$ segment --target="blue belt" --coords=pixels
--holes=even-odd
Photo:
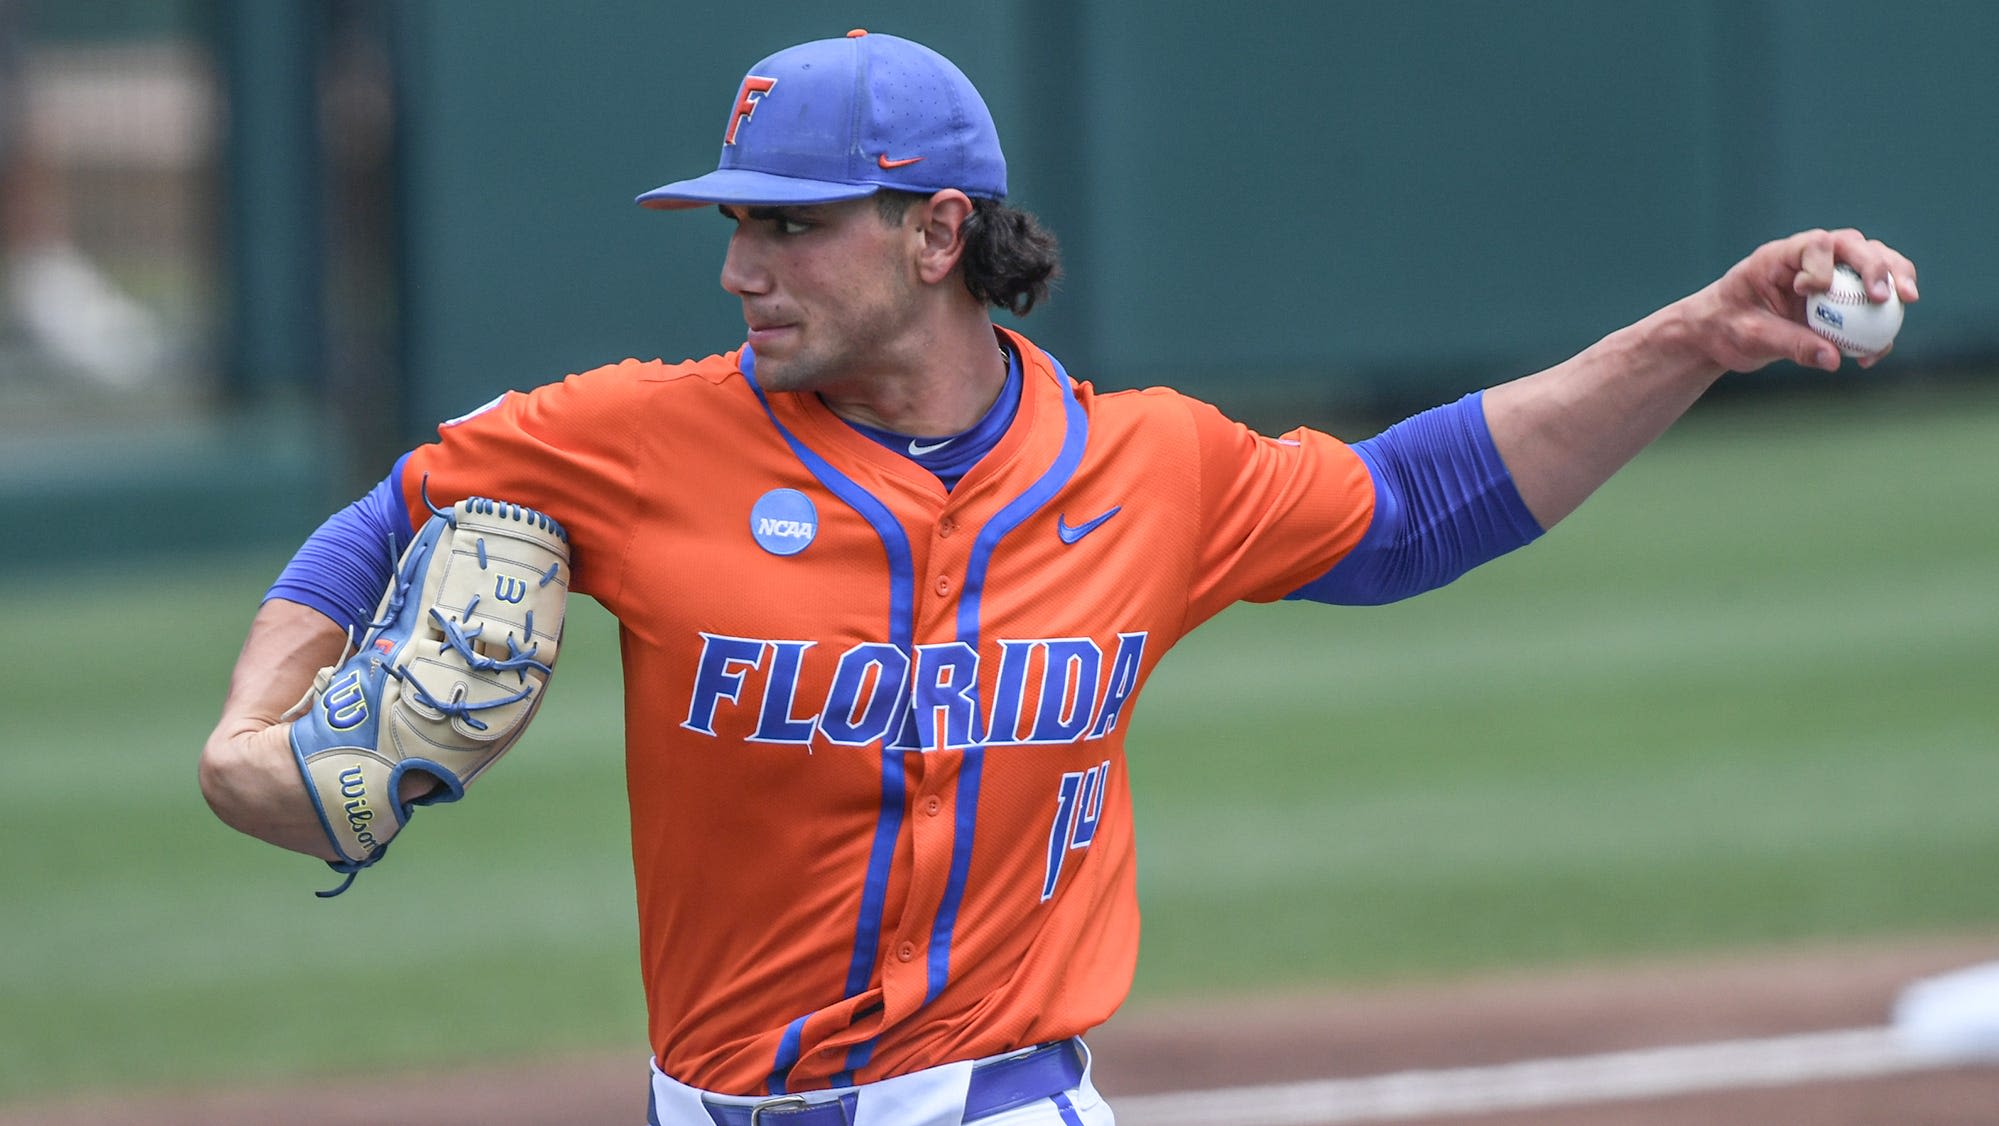
[[[1072,1039],[1047,1044],[1022,1055],[990,1061],[974,1068],[970,1077],[963,1120],[969,1122],[1070,1091],[1082,1082],[1082,1046]],[[716,1126],[852,1126],[856,1096],[850,1092],[832,1100],[806,1105],[804,1095],[775,1096],[752,1105],[705,1102],[705,1108]]]

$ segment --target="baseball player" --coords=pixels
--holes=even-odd
[[[716,211],[733,228],[720,282],[741,301],[748,338],[730,351],[680,363],[630,360],[503,397],[450,423],[308,541],[259,608],[202,765],[203,788],[219,817],[247,832],[355,872],[380,854],[351,852],[300,778],[315,737],[296,734],[287,711],[371,618],[398,555],[443,506],[494,496],[546,515],[566,531],[573,589],[600,601],[620,622],[636,892],[653,1064],[648,1120],[661,1126],[1112,1123],[1079,1038],[1117,1009],[1133,976],[1139,931],[1124,737],[1149,674],[1176,639],[1239,599],[1383,603],[1433,588],[1542,534],[1673,421],[1720,375],[1786,358],[1831,371],[1840,355],[1800,322],[1803,293],[1829,286],[1837,259],[1858,268],[1876,296],[1918,297],[1910,261],[1854,231],[1811,231],[1762,246],[1714,283],[1548,369],[1423,413],[1355,446],[1305,428],[1268,438],[1171,389],[1101,393],[1027,337],[992,324],[991,308],[1032,309],[1057,267],[1053,241],[1007,198],[1006,162],[984,101],[956,66],[916,42],[857,31],[783,50],[755,64],[728,97],[719,168],[642,194],[644,207]],[[400,777],[392,828],[450,783],[411,769]]]

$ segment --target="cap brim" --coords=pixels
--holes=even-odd
[[[721,204],[748,206],[808,205],[854,199],[876,194],[881,185],[839,183],[801,179],[742,169],[719,169],[699,177],[668,184],[638,196],[634,202],[651,209],[674,210]]]

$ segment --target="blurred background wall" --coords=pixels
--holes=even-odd
[[[1312,420],[1342,431],[1551,362],[1710,280],[1759,241],[1811,225],[1857,225],[1921,262],[1924,294],[1888,370],[1973,378],[1999,349],[1999,215],[1992,207],[1999,6],[1967,0],[1884,5],[1845,0],[1278,2],[1220,8],[1179,0],[1121,4],[1024,0],[971,7],[909,2],[732,6],[598,0],[0,0],[0,253],[7,288],[0,318],[0,521],[46,530],[47,552],[85,556],[139,532],[162,547],[295,540],[435,426],[492,396],[629,356],[698,357],[739,343],[739,311],[716,283],[727,226],[709,215],[660,215],[631,206],[638,191],[713,167],[724,111],[750,63],[792,42],[861,26],[923,40],[956,60],[988,96],[1010,153],[1014,201],[1042,215],[1064,240],[1068,278],[1025,326],[1079,376],[1108,387],[1173,383],[1265,426]],[[1781,370],[1747,383],[1769,389],[1799,380]]]

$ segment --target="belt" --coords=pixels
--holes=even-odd
[[[969,1080],[963,1121],[970,1122],[1063,1093],[1080,1085],[1083,1072],[1081,1048],[1072,1039],[1045,1044],[1025,1054],[989,1061],[974,1068]],[[808,1104],[806,1095],[775,1096],[753,1104],[724,1104],[708,1101],[704,1106],[716,1126],[851,1126],[857,1099],[851,1092],[835,1099]]]

